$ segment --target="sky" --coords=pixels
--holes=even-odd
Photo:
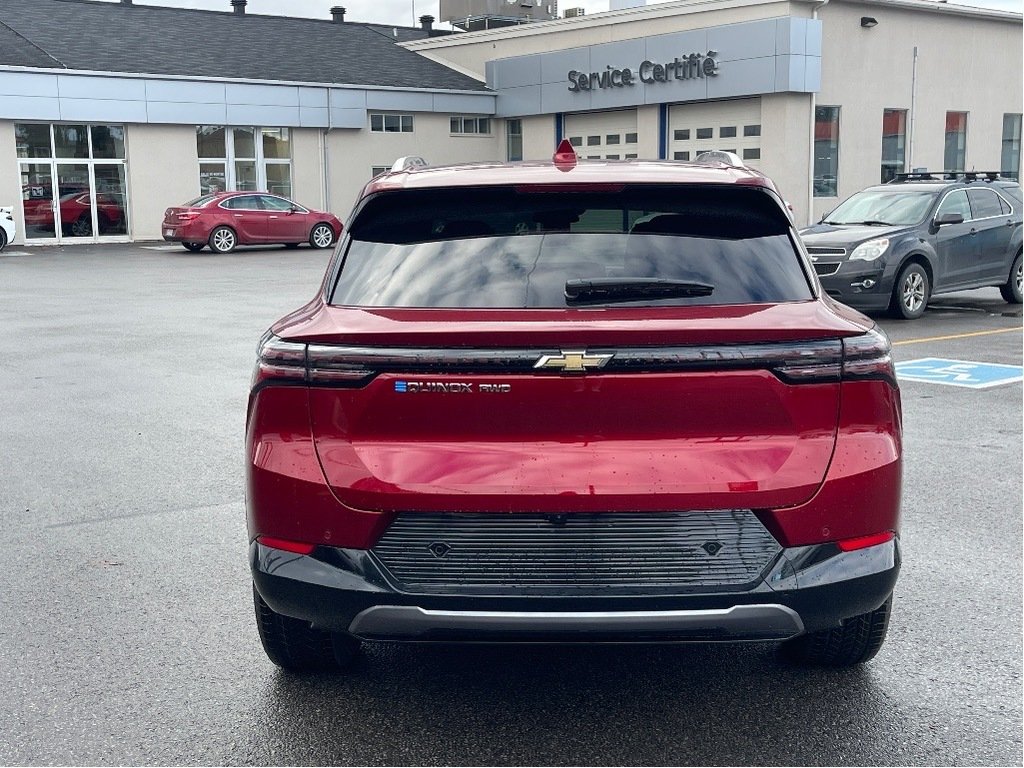
[[[342,5],[347,9],[346,20],[411,26],[418,25],[417,17],[427,14],[439,17],[438,0],[249,0],[247,12],[295,16],[302,16],[329,19],[331,6]],[[197,8],[219,10],[230,10],[230,0],[133,0],[138,4]],[[1024,0],[949,0],[957,4],[999,9],[1020,12],[1024,9]],[[607,11],[609,7],[609,0],[560,0],[560,8],[582,7],[590,14]]]

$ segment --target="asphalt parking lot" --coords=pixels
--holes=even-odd
[[[323,251],[268,249],[218,256],[136,246],[12,249],[0,255],[0,436],[0,494],[6,553],[0,601],[0,756],[1,764],[835,764],[1020,764],[1022,760],[1022,384],[975,389],[910,382],[902,385],[906,436],[903,565],[888,642],[874,662],[853,671],[806,670],[782,665],[770,646],[532,647],[372,646],[347,676],[291,677],[270,665],[258,643],[252,613],[244,518],[242,446],[247,389],[258,338],[273,320],[314,294],[328,257]],[[881,319],[899,362],[931,357],[1019,365],[1022,361],[1021,311],[988,289],[939,298],[923,319],[910,323]]]

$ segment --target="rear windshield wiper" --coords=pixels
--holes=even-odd
[[[705,297],[713,294],[714,286],[702,283],[662,278],[606,278],[572,279],[567,281],[564,290],[567,304],[621,302],[649,298],[661,299],[673,298]]]

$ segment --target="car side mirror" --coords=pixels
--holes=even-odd
[[[935,225],[940,227],[944,225],[959,224],[964,223],[964,216],[960,213],[947,213],[936,217],[934,221]]]
[[[302,209],[298,206],[293,204],[290,208],[290,213],[298,213],[302,212]]]

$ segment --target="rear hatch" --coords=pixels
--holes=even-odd
[[[312,304],[274,329],[287,356],[301,348],[307,365],[313,436],[326,478],[341,501],[358,509],[423,512],[582,512],[762,508],[800,504],[811,497],[824,478],[836,440],[843,338],[865,329],[832,313],[813,293],[782,209],[763,189],[621,187],[589,192],[502,188],[471,190],[472,210],[465,207],[466,192],[387,192],[371,200],[355,217],[337,283],[329,286],[329,302]]]

